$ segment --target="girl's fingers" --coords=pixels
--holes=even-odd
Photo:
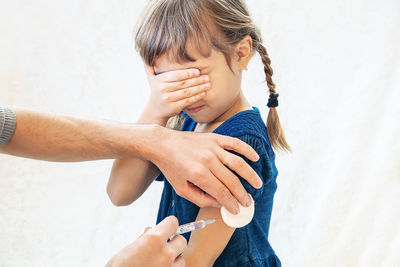
[[[152,66],[150,66],[146,64],[144,64],[145,72],[146,70],[147,75],[154,76],[155,72],[154,71],[154,67]]]
[[[157,75],[157,78],[164,82],[173,82],[190,79],[191,78],[196,77],[200,75],[200,71],[197,69],[185,69],[183,70],[179,70],[164,72]]]
[[[178,110],[182,110],[187,107],[198,101],[202,99],[206,96],[206,92],[201,92],[203,93],[200,93],[191,97],[185,98],[176,102],[175,101],[175,105]]]
[[[175,102],[188,98],[195,96],[203,92],[204,92],[210,88],[210,83],[206,83],[206,84],[197,85],[195,86],[179,90],[169,93],[166,96],[166,101],[169,102]]]
[[[191,87],[204,84],[208,84],[210,80],[209,76],[207,75],[203,75],[196,77],[178,81],[167,83],[163,90],[171,92],[175,91]]]

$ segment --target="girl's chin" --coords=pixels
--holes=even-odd
[[[192,114],[194,115],[188,114],[191,118],[193,120],[197,123],[202,124],[207,123],[211,123],[214,121],[208,117],[200,115],[201,114]]]

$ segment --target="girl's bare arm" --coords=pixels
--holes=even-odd
[[[219,208],[213,208],[201,208],[197,216],[196,221],[200,220],[217,219],[216,222],[202,229],[194,231],[191,234],[188,246],[182,255],[184,257],[187,267],[197,266],[200,267],[212,266],[225,248],[236,229],[228,226],[222,220]]]

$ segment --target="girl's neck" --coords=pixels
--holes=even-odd
[[[252,107],[248,102],[244,96],[242,92],[240,92],[237,99],[233,103],[227,110],[213,121],[212,122],[202,123],[197,123],[195,128],[194,131],[197,132],[201,132],[208,133],[212,132],[228,119],[238,113],[245,110],[250,110],[253,108]]]

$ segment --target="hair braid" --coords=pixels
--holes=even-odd
[[[264,71],[266,76],[266,80],[269,90],[270,93],[274,94],[276,93],[275,88],[276,87],[275,84],[272,79],[273,71],[273,70],[270,64],[272,64],[265,47],[259,42],[258,42],[256,48],[260,55],[263,63],[264,65]]]
[[[279,117],[277,111],[275,107],[270,107],[267,120],[267,132],[272,146],[277,149],[291,151],[291,149],[286,140],[284,134],[283,130],[280,123]],[[269,57],[266,49],[259,38],[254,40],[254,44],[256,51],[260,54],[262,61],[264,65],[264,71],[266,76],[266,80],[269,90],[269,94],[275,94],[276,92],[275,88],[275,84],[272,79],[273,71],[271,65],[271,61]]]

